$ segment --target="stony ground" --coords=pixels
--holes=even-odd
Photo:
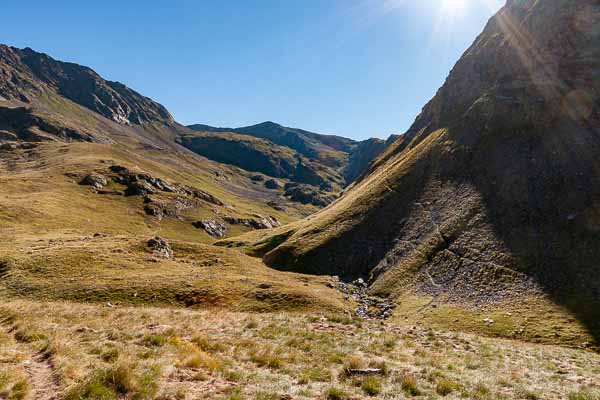
[[[393,325],[386,321],[357,319],[337,315],[280,313],[258,314],[211,310],[199,311],[177,308],[126,307],[59,302],[44,302],[4,299],[0,308],[2,323],[0,331],[0,399],[357,399],[447,398],[492,399],[598,399],[600,395],[600,355],[589,351],[486,338],[456,333],[427,330],[417,327]]]

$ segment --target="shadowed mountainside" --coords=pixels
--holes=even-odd
[[[597,264],[600,259],[600,112],[600,8],[595,0],[528,1],[508,1],[457,63],[441,89],[425,107],[409,131],[383,152],[346,195],[328,208],[304,220],[281,228],[270,234],[254,234],[222,244],[250,246],[250,252],[264,256],[265,263],[279,269],[320,274],[337,274],[349,279],[369,277],[372,292],[397,296],[410,293],[431,298],[435,304],[497,304],[517,298],[516,309],[527,314],[527,296],[542,296],[567,309],[588,327],[598,342],[600,335],[600,275]]]

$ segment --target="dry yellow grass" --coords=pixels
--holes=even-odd
[[[312,313],[305,315],[284,313],[252,314],[223,311],[196,311],[172,308],[126,307],[5,299],[0,309],[3,318],[0,357],[13,382],[27,375],[24,369],[29,358],[39,350],[43,351],[58,383],[54,389],[67,398],[88,393],[104,393],[108,399],[118,396],[154,399],[268,399],[289,395],[299,399],[323,398],[328,394],[342,394],[349,398],[403,398],[418,394],[421,398],[524,399],[597,399],[600,373],[600,355],[587,351],[484,338],[463,334],[402,327],[365,321],[356,321],[348,325],[331,322],[326,314]],[[371,378],[348,377],[344,372],[344,360],[352,365],[382,368],[383,374]],[[17,324],[20,329],[41,334],[29,342],[17,341],[12,330]],[[33,392],[39,383],[34,380],[30,388]]]
[[[349,309],[353,306],[351,302],[343,299],[342,294],[326,286],[327,278],[275,271],[265,266],[261,261],[232,250],[186,241],[170,241],[174,256],[170,260],[155,256],[146,245],[148,236],[92,236],[63,235],[29,241],[21,241],[0,246],[3,275],[0,286],[8,295],[42,299],[62,299],[120,304],[166,304],[182,306],[211,307],[224,307],[229,309],[255,311],[328,309],[332,311]]]

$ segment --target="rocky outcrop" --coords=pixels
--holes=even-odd
[[[99,194],[110,195],[138,196],[143,198],[145,213],[161,220],[165,218],[181,218],[183,211],[198,207],[204,202],[217,206],[226,206],[223,202],[211,194],[201,190],[177,183],[172,183],[141,171],[135,171],[120,165],[111,165],[105,175],[95,172],[80,177],[74,176],[81,185],[92,186],[92,191]],[[112,189],[113,190],[103,190],[110,180],[117,184],[125,186],[124,191]]]
[[[281,226],[281,223],[275,217],[271,216],[264,217],[260,215],[255,215],[254,218],[241,218],[229,216],[224,216],[223,220],[229,224],[236,225],[240,224],[248,227],[254,229],[270,229],[276,227]]]
[[[171,248],[166,240],[158,236],[157,236],[147,241],[147,246],[151,249],[153,254],[157,257],[168,259],[173,258],[173,252]]]
[[[87,175],[80,181],[79,185],[84,185],[91,186],[97,189],[101,189],[108,184],[108,182],[107,178],[103,175],[95,173],[92,173]]]
[[[201,220],[193,223],[193,226],[199,229],[203,229],[206,233],[213,237],[217,238],[221,238],[225,236],[227,230],[227,226],[223,223],[215,220],[204,219],[206,220]]]
[[[173,193],[188,196],[216,205],[221,206],[225,205],[222,201],[209,193],[195,188],[175,183],[170,183],[162,179],[154,177],[149,174],[142,172],[133,171],[128,168],[118,165],[114,165],[108,168],[113,173],[112,178],[115,182],[127,186],[125,194],[132,196],[144,196],[158,192]]]
[[[183,211],[199,207],[201,203],[197,200],[192,198],[181,196],[156,196],[146,195],[144,198],[144,211],[148,214],[160,220],[164,218],[181,218]]]

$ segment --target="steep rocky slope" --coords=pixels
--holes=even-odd
[[[29,104],[32,97],[37,97],[46,91],[51,90],[72,101],[119,123],[130,124],[141,124],[153,122],[172,123],[173,119],[168,111],[161,105],[118,82],[106,81],[91,69],[77,64],[58,61],[45,54],[36,52],[29,48],[21,49],[0,45],[0,96],[8,100],[15,99]]]
[[[369,278],[372,292],[394,295],[411,294],[432,299],[428,304],[498,304],[518,299],[513,303],[520,314],[537,318],[529,296],[550,300],[584,323],[598,341],[600,334],[600,162],[600,29],[600,6],[593,0],[567,0],[545,1],[510,1],[489,22],[482,34],[460,59],[435,97],[427,104],[409,131],[388,148],[345,196],[324,211],[265,236],[256,234],[225,244],[250,246],[253,254],[261,254],[268,265],[281,269],[322,274],[337,274],[349,279],[361,276]],[[553,327],[557,338],[570,319],[565,317]]]

